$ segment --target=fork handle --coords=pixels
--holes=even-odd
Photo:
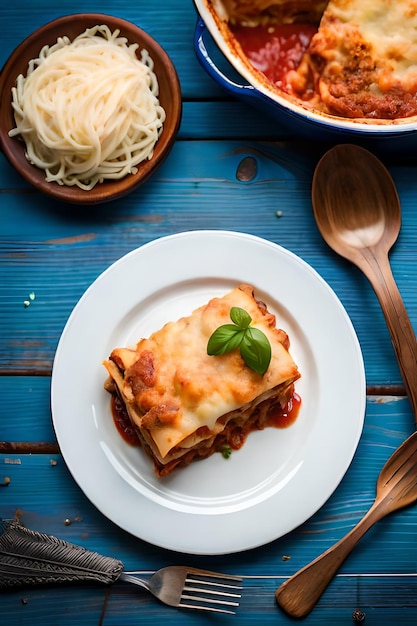
[[[290,616],[300,618],[305,617],[313,608],[344,561],[361,538],[375,523],[389,513],[389,508],[383,503],[375,501],[366,514],[355,527],[340,540],[317,558],[294,574],[276,590],[275,597],[278,604]]]
[[[76,583],[90,581],[106,584],[111,584],[119,578],[123,568],[123,562],[110,557],[106,557],[50,535],[30,530],[15,521],[0,521],[0,551],[0,590],[10,590],[15,588],[32,586]]]

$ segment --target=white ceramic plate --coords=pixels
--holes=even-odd
[[[317,273],[301,259],[275,244],[250,235],[224,231],[195,231],[158,239],[126,255],[105,271],[84,294],[69,318],[57,348],[52,377],[52,403],[53,423],[63,456],[75,480],[92,503],[107,517],[126,531],[157,546],[192,554],[216,554],[236,552],[265,544],[287,533],[304,522],[324,504],[342,479],[354,455],[363,427],[366,394],[363,361],[358,341],[350,320],[336,295]],[[180,470],[163,480],[155,478],[152,465],[141,449],[127,445],[114,428],[109,405],[109,395],[103,388],[106,372],[102,364],[113,348],[131,345],[169,321],[187,314],[216,295],[222,295],[241,282],[254,284],[256,293],[277,316],[278,323],[290,336],[292,353],[303,376],[295,386],[303,401],[297,421],[287,429],[270,428],[250,435],[243,448],[226,460],[219,454]]]

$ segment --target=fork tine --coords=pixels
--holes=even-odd
[[[199,584],[203,583],[214,588],[215,587],[228,589],[242,590],[242,579],[238,577],[229,577],[226,575],[218,575],[215,577],[210,574],[195,574],[194,572],[190,572],[186,577],[185,582],[195,583]]]
[[[239,600],[241,596],[239,592],[242,588],[242,579],[235,576],[231,576],[207,573],[206,575],[198,574],[192,571],[187,575],[181,596],[180,606],[184,608],[191,608],[215,612],[234,614],[236,611],[232,608],[239,606]],[[183,603],[184,599],[190,603]]]
[[[189,604],[183,603],[181,602],[178,606],[178,607],[183,608],[201,610],[209,612],[213,612],[225,614],[235,615],[236,611],[232,610],[222,609],[210,606],[207,606],[195,604]]]

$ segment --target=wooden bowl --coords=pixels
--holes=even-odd
[[[181,121],[182,107],[181,88],[175,68],[167,54],[157,42],[134,24],[119,18],[101,14],[86,13],[64,16],[41,27],[22,42],[13,52],[5,64],[0,76],[0,146],[8,160],[23,177],[37,189],[54,198],[66,202],[80,204],[97,204],[113,200],[129,193],[146,181],[160,166],[171,150]],[[128,175],[120,180],[99,182],[93,189],[86,191],[74,186],[60,185],[55,182],[46,182],[44,171],[30,164],[25,157],[25,143],[17,137],[11,139],[8,133],[15,125],[12,104],[12,89],[19,74],[26,75],[28,63],[31,59],[37,58],[42,47],[56,43],[58,37],[66,35],[72,40],[88,28],[103,24],[107,25],[113,31],[119,28],[121,36],[125,36],[129,43],[139,43],[139,49],[145,48],[154,62],[154,69],[159,85],[159,100],[166,113],[166,117],[161,134],[155,146],[153,157],[139,164],[137,173]]]

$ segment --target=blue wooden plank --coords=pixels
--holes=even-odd
[[[2,417],[0,421],[0,442],[40,442],[55,443],[56,441],[51,419],[50,408],[50,377],[34,376],[0,376],[0,396],[2,400]]]
[[[232,100],[214,100],[207,102],[184,101],[183,106],[183,116],[178,136],[178,140],[184,140],[200,138],[210,140],[218,138],[241,138],[245,141],[252,139],[269,141],[273,140],[280,141],[292,138],[291,129],[286,125],[279,123],[271,116],[265,114],[261,115],[251,106],[245,102]]]
[[[19,593],[10,594],[8,598],[0,598],[3,619],[9,619],[4,623],[33,624],[51,626],[81,623],[85,626],[101,624],[116,626],[134,626],[138,623],[147,626],[158,624],[189,624],[194,626],[214,620],[191,611],[182,611],[162,606],[139,589],[133,589],[124,584],[112,589],[107,599],[104,591],[89,586],[84,590],[68,590],[56,589],[46,592],[39,590],[23,594]],[[235,617],[215,616],[216,624],[238,623],[246,626],[259,624],[261,614],[263,623],[290,625],[295,622],[281,613],[275,604],[273,594],[279,579],[260,579],[252,578],[244,581],[245,596]],[[404,595],[404,589],[415,586],[415,580],[391,579],[379,581],[375,588],[377,604],[372,606],[372,593],[363,595],[367,626],[390,626],[394,624],[414,626],[416,618],[415,604],[400,609],[389,602]],[[362,591],[362,580],[338,579],[332,587],[332,596],[339,601],[340,610],[326,605],[316,610],[302,622],[308,626],[320,626],[324,623],[351,626],[353,612],[356,608],[355,601]],[[100,614],[105,604],[106,611],[104,621],[100,622]],[[251,598],[250,602],[246,601],[247,596]]]
[[[104,589],[89,586],[77,589],[75,594],[68,589],[50,590],[25,590],[10,592],[6,594],[0,594],[0,613],[3,624],[39,625],[48,626],[71,626],[78,623],[84,626],[96,626],[100,623],[106,600],[106,593]]]

